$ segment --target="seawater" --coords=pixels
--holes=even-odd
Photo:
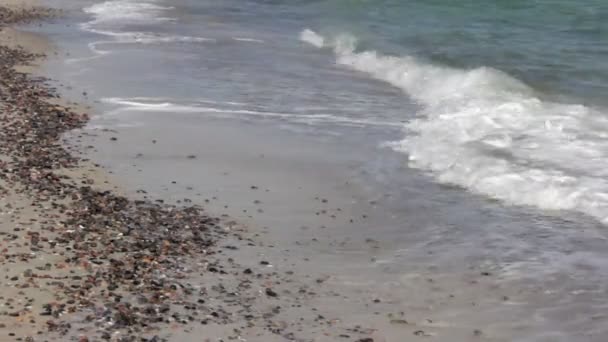
[[[466,190],[517,205],[527,205],[543,209],[577,211],[605,223],[608,219],[608,185],[606,178],[608,143],[608,118],[603,94],[608,84],[608,51],[602,40],[607,29],[606,6],[598,0],[581,5],[566,1],[538,1],[533,4],[496,1],[467,1],[456,4],[439,1],[421,3],[410,1],[257,1],[237,2],[113,0],[79,4],[84,16],[78,26],[97,39],[87,43],[89,53],[66,60],[76,68],[103,69],[116,74],[112,81],[125,85],[118,90],[95,85],[102,102],[110,106],[105,121],[113,119],[124,125],[137,124],[132,114],[145,112],[186,113],[254,120],[281,120],[349,134],[345,126],[387,134],[385,141],[372,140],[407,155],[409,166],[426,171],[438,182],[460,186]],[[402,91],[383,95],[384,88],[363,78],[379,80]],[[402,139],[394,139],[396,130],[402,131]],[[351,69],[361,74],[352,76],[345,69]]]

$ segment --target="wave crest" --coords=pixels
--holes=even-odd
[[[430,171],[439,182],[459,185],[472,191],[514,204],[535,206],[543,209],[579,211],[608,224],[608,118],[597,110],[582,105],[554,103],[542,101],[529,86],[501,71],[487,67],[465,70],[430,64],[410,56],[387,56],[375,51],[356,51],[356,39],[346,36],[329,39],[307,29],[301,33],[300,39],[318,48],[332,48],[338,64],[369,74],[373,78],[385,81],[399,88],[423,106],[424,110],[406,124],[407,135],[403,140],[389,144],[394,150],[409,154],[410,166]]]

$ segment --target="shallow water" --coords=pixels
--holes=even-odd
[[[223,3],[142,1],[117,0],[83,5],[86,21],[78,24],[89,50],[66,60],[66,69],[75,71],[74,81],[86,86],[108,111],[96,121],[97,126],[139,125],[145,112],[192,115],[287,123],[320,134],[353,135],[353,129],[364,131],[368,144],[387,144],[408,158],[411,166],[430,172],[436,181],[461,186],[470,191],[518,205],[528,205],[543,209],[578,211],[603,222],[608,216],[608,185],[605,181],[605,155],[608,150],[608,121],[601,94],[608,83],[604,48],[598,36],[605,28],[601,3],[579,6],[566,3],[538,2],[534,5],[468,2],[459,6],[386,1],[381,3],[303,2],[292,3],[272,2]],[[102,83],[91,77],[99,69],[112,74],[111,81]],[[405,138],[394,139],[399,130]],[[532,20],[543,12],[543,20]]]
[[[525,305],[509,307],[509,313],[532,321],[536,330],[517,340],[543,341],[547,338],[570,340],[588,330],[601,338],[603,321],[596,317],[605,307],[607,256],[604,220],[608,218],[608,185],[605,172],[608,149],[606,105],[603,95],[608,85],[607,51],[601,40],[606,30],[606,6],[597,0],[578,5],[568,1],[505,2],[467,1],[454,6],[442,1],[419,2],[407,1],[221,1],[60,1],[49,2],[73,9],[68,20],[41,28],[69,55],[49,61],[49,72],[66,96],[94,103],[96,114],[87,130],[103,138],[82,138],[98,147],[89,155],[123,177],[134,189],[144,188],[157,197],[176,198],[189,194],[187,186],[204,193],[226,193],[227,203],[239,202],[239,188],[256,179],[284,189],[299,181],[313,189],[342,199],[344,206],[378,202],[369,224],[335,224],[328,236],[359,241],[372,238],[383,243],[375,265],[389,285],[395,276],[430,268],[456,278],[472,270],[489,269],[522,295]],[[287,192],[268,199],[300,219],[293,207],[304,204]],[[253,176],[222,180],[220,166],[234,172],[250,169]],[[567,314],[585,316],[571,326],[559,326]],[[492,312],[487,305],[486,319],[496,322],[507,312]],[[274,222],[269,214],[258,222],[288,224],[288,216]],[[107,142],[113,130],[119,131],[119,143]],[[336,254],[334,246],[325,246],[326,253]],[[554,337],[542,337],[549,331],[555,331]]]

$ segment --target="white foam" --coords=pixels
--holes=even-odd
[[[431,171],[438,181],[462,186],[472,191],[519,205],[532,205],[543,209],[580,211],[608,224],[608,130],[608,118],[604,112],[581,105],[543,102],[530,87],[501,71],[486,67],[464,70],[430,64],[409,56],[397,57],[383,55],[374,51],[356,51],[356,40],[347,36],[338,37],[331,41],[310,30],[303,30],[300,39],[318,48],[333,48],[338,63],[398,87],[426,108],[404,126],[407,131],[406,139],[390,144],[394,149],[408,154],[411,166]]]
[[[244,107],[245,104],[234,102],[220,102],[204,100],[183,104],[178,104],[170,101],[170,99],[140,97],[130,98],[114,98],[102,98],[101,102],[121,106],[116,109],[104,115],[109,116],[118,115],[124,112],[191,113],[202,113],[211,114],[224,117],[228,116],[233,117],[255,116],[260,117],[285,119],[294,122],[303,123],[312,125],[322,123],[331,123],[344,125],[361,127],[366,126],[401,126],[398,123],[388,122],[371,119],[358,119],[338,116],[326,113],[303,114],[299,113],[285,113],[245,109],[227,108],[226,105],[233,107]],[[222,105],[222,107],[211,107],[210,104]]]
[[[104,30],[94,29],[90,23],[86,23],[80,26],[85,30],[94,33],[111,37],[114,39],[112,40],[97,41],[88,44],[89,48],[95,55],[90,57],[76,58],[66,60],[66,63],[71,63],[89,61],[112,53],[112,50],[102,50],[97,46],[111,44],[148,44],[171,43],[200,43],[215,42],[216,40],[212,38],[187,36],[179,36],[155,34],[143,32],[116,32]]]
[[[264,41],[259,39],[250,38],[236,37],[231,38],[236,41],[244,42],[259,43],[264,43]]]
[[[306,42],[316,47],[321,48],[323,47],[325,43],[325,39],[324,38],[313,31],[309,29],[306,29],[301,32],[300,37],[301,40]]]
[[[133,40],[134,42],[146,44],[163,43],[196,43],[211,42],[215,42],[216,40],[212,38],[201,37],[185,36],[174,36],[166,35],[168,36],[150,35],[143,35],[138,37]]]
[[[122,101],[126,100],[129,101],[133,101],[141,103],[149,102],[151,103],[166,102],[170,101],[175,100],[175,98],[153,97],[148,97],[140,96],[138,97],[131,97],[127,99],[117,98],[108,98],[102,99],[103,102],[110,103],[120,103],[116,101]],[[195,101],[192,101],[192,103],[197,104],[214,104],[218,105],[241,106],[246,106],[247,104],[243,102],[225,101],[219,101],[207,99],[199,99]]]
[[[84,12],[92,15],[93,19],[80,25],[83,30],[112,38],[112,40],[99,41],[89,44],[89,48],[96,55],[89,57],[68,59],[65,63],[73,63],[89,61],[109,54],[113,51],[99,49],[99,45],[110,44],[150,44],[173,43],[200,43],[217,42],[217,39],[204,37],[170,35],[145,32],[123,32],[110,30],[111,25],[153,22],[174,21],[173,17],[168,17],[166,12],[174,8],[156,4],[154,0],[143,1],[127,0],[111,0],[84,8]],[[264,40],[242,37],[232,37],[233,41],[252,43],[264,43]]]
[[[121,0],[116,0],[95,4],[84,9],[85,12],[94,16],[94,21],[97,23],[108,22],[128,22],[130,23],[140,21],[169,21],[174,19],[168,17],[164,17],[163,15],[165,11],[172,9],[172,7],[165,7],[150,2]]]
[[[86,30],[90,32],[111,37],[115,40],[92,43],[94,44],[123,43],[140,43],[144,44],[163,43],[170,43],[174,42],[181,43],[192,43],[213,42],[217,41],[213,38],[189,36],[182,36],[158,34],[143,32],[115,32],[107,30],[94,29],[89,22],[81,26]]]
[[[111,50],[102,50],[97,47],[106,44],[148,44],[171,43],[196,43],[215,42],[215,39],[204,37],[182,36],[150,33],[148,32],[117,32],[110,29],[112,25],[124,23],[129,24],[137,23],[174,21],[174,18],[166,17],[166,12],[174,8],[173,7],[161,6],[154,3],[154,0],[144,1],[122,0],[113,0],[93,5],[85,8],[84,12],[93,16],[93,20],[79,25],[83,30],[112,38],[112,40],[99,41],[89,44],[89,48],[96,56],[68,60],[66,63],[70,63],[88,61],[111,53]]]
[[[197,106],[181,105],[168,102],[161,102],[157,103],[136,101],[131,99],[115,98],[103,98],[101,101],[105,103],[113,104],[122,106],[113,113],[117,113],[123,111],[134,111],[157,112],[187,113],[194,113],[201,112],[201,108]]]

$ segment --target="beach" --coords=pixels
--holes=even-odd
[[[588,123],[582,119],[600,109],[532,98],[530,87],[489,68],[466,70],[428,65],[409,57],[399,58],[361,50],[344,35],[334,39],[306,28],[285,43],[278,39],[301,20],[290,8],[267,9],[268,4],[251,4],[238,9],[207,4],[119,1],[78,3],[58,1],[60,9],[40,9],[37,1],[0,0],[0,194],[0,228],[4,277],[0,284],[0,341],[342,341],[365,342],[416,341],[606,341],[604,272],[606,255],[601,186],[586,186],[600,178],[600,162],[593,158],[588,176],[563,168],[570,178],[535,165],[553,165],[543,160],[528,163],[517,159],[529,145],[558,156],[549,146],[571,130]],[[555,165],[577,159],[568,148],[598,145],[587,139],[578,146],[566,145]],[[391,117],[403,111],[421,111],[404,130],[404,119]],[[276,10],[285,14],[269,30],[262,18]],[[534,110],[535,116],[510,123],[510,114]],[[453,127],[481,140],[462,142]],[[494,149],[513,143],[513,154]],[[479,121],[466,110],[476,113],[491,113]],[[497,91],[480,92],[481,86],[500,87]],[[528,176],[538,182],[520,181]]]
[[[220,236],[242,239],[238,233],[217,225],[219,221],[204,214],[197,208],[178,208],[141,201],[127,200],[95,167],[68,154],[59,143],[63,132],[82,126],[88,119],[87,115],[57,104],[56,95],[36,76],[23,74],[34,69],[24,67],[38,61],[38,53],[49,53],[48,43],[42,38],[9,29],[3,30],[2,65],[3,123],[2,132],[2,234],[4,239],[3,261],[6,273],[1,295],[4,301],[3,340],[114,340],[119,341],[164,340],[169,331],[180,330],[187,325],[235,324],[225,336],[238,333],[238,327],[246,321],[230,318],[234,313],[222,308],[223,296],[228,304],[238,298],[237,311],[249,312],[247,303],[254,299],[243,297],[247,291],[255,291],[252,297],[277,297],[271,285],[252,286],[253,271],[220,260],[213,249]],[[56,13],[29,7],[21,2],[17,7],[2,7],[3,26],[34,20],[44,20]],[[200,285],[200,277],[193,286],[192,274],[198,272],[226,275]],[[242,287],[243,294],[227,291],[221,283],[225,276],[233,286]],[[266,320],[279,313],[273,308],[274,314],[266,315]],[[215,293],[207,295],[207,285]],[[255,312],[247,321],[257,319]],[[149,236],[139,234],[149,229]],[[165,325],[160,330],[154,325]]]
[[[308,169],[295,166],[290,172],[247,168],[251,179],[238,174],[239,184],[251,184],[248,189],[216,190],[223,201],[256,213],[256,224],[277,227],[289,224],[305,234],[299,237],[275,234],[270,238],[263,237],[264,231],[247,232],[244,226],[251,223],[251,215],[217,221],[198,209],[180,209],[139,199],[129,200],[121,195],[127,191],[116,184],[105,171],[66,152],[60,144],[61,133],[82,127],[89,117],[59,104],[53,92],[34,76],[26,76],[21,72],[36,72],[36,68],[27,66],[40,61],[34,56],[11,49],[21,47],[34,53],[53,51],[45,38],[8,28],[4,30],[3,77],[3,123],[2,232],[5,237],[3,297],[6,301],[3,324],[4,340],[102,340],[133,341],[139,338],[200,341],[200,336],[212,340],[230,337],[258,341],[282,340],[351,341],[393,340],[403,335],[430,336],[436,324],[431,320],[395,311],[395,298],[383,298],[389,292],[370,289],[367,284],[343,285],[357,270],[338,273],[342,257],[365,259],[367,253],[358,256],[358,243],[342,242],[336,233],[334,248],[344,248],[346,255],[332,254],[336,260],[321,268],[314,249],[285,250],[292,243],[307,245],[318,243],[324,225],[354,225],[353,220],[366,221],[366,213],[373,215],[372,205],[352,206],[352,192],[336,190],[331,199],[316,197],[338,182],[339,174],[331,165],[309,165]],[[232,152],[226,147],[221,155],[196,155],[213,163],[208,178],[209,184],[218,184],[219,170],[239,168],[244,159],[236,148]],[[337,178],[319,186],[314,180],[319,169],[336,172]],[[360,242],[367,251],[380,247],[371,238]],[[459,333],[464,338],[481,333],[463,328]],[[272,153],[268,146],[261,146],[271,159],[286,149]],[[25,11],[23,20],[38,19],[37,14]],[[295,203],[287,199],[295,194],[302,199]],[[118,139],[127,139],[130,135],[118,135]],[[280,204],[298,208],[297,212]]]
[[[330,303],[314,303],[323,298],[341,296],[329,289],[321,289],[328,277],[310,278],[313,273],[303,277],[291,271],[291,261],[266,249],[276,248],[262,238],[253,239],[236,222],[209,217],[200,208],[181,208],[141,199],[130,200],[122,196],[125,192],[104,170],[67,152],[60,143],[62,133],[82,127],[89,118],[78,106],[57,104],[63,103],[38,75],[39,54],[53,52],[50,43],[41,36],[3,27],[2,76],[3,110],[2,161],[2,232],[4,242],[3,261],[5,269],[1,298],[5,300],[2,324],[3,340],[153,341],[162,340],[196,341],[228,338],[266,341],[292,339],[371,341],[377,330],[358,325],[344,326],[337,315],[345,308],[332,312]],[[21,2],[17,8],[5,3],[11,9],[1,8],[5,25],[33,20],[45,20],[50,13],[31,9]],[[249,191],[264,191],[253,184]],[[318,203],[327,203],[327,199],[318,199]]]

